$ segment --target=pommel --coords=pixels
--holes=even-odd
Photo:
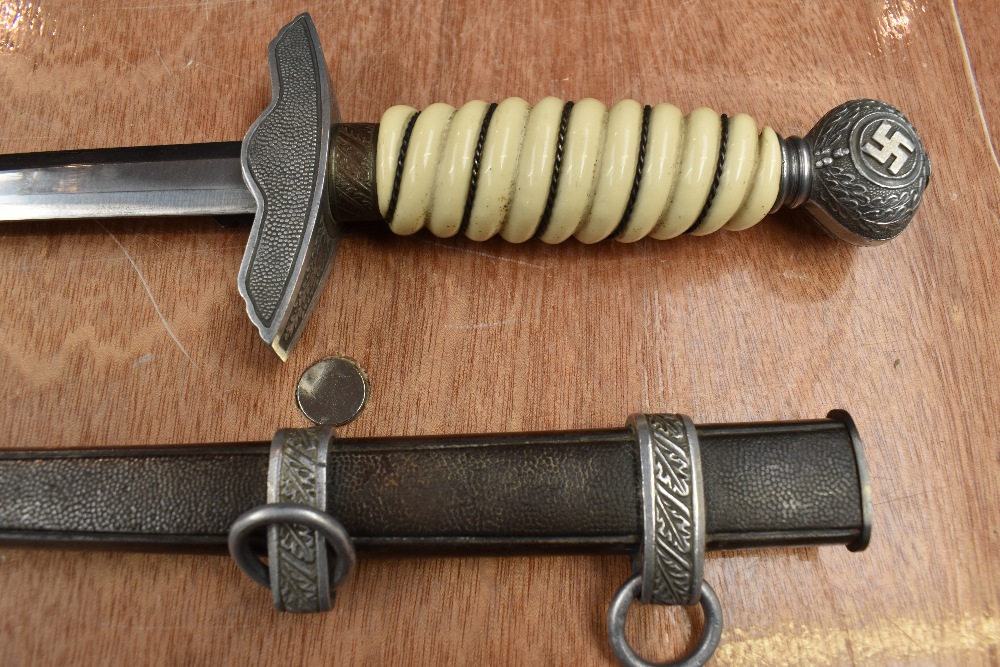
[[[868,246],[880,244],[899,235],[914,216],[931,176],[930,161],[913,126],[899,110],[881,101],[862,99],[844,103],[827,113],[804,138],[790,137],[782,142],[782,187],[774,208],[804,206],[821,227],[831,235],[855,245]]]

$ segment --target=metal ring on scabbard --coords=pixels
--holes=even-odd
[[[608,614],[609,638],[615,654],[626,667],[698,667],[707,663],[717,647],[721,638],[722,622],[722,613],[720,604],[714,590],[706,583],[702,581],[700,602],[704,615],[704,631],[695,649],[687,656],[677,661],[657,664],[646,661],[636,654],[625,638],[624,629],[632,601],[639,596],[642,585],[642,575],[635,575],[622,586],[613,598]]]
[[[356,555],[348,533],[340,523],[326,512],[326,466],[329,443],[334,431],[329,426],[303,429],[285,429],[278,432],[272,442],[268,478],[267,504],[246,512],[235,521],[229,532],[229,552],[246,574],[272,591],[277,610],[304,613],[326,611],[332,608],[334,591],[349,575],[356,562]],[[268,530],[268,564],[266,568],[248,546],[249,536],[254,530],[266,526]],[[336,558],[331,569],[327,555],[326,543],[331,546]]]
[[[721,608],[713,590],[702,578],[705,549],[705,514],[699,446],[696,429],[690,419],[681,415],[633,415],[629,421],[638,443],[642,481],[643,543],[635,563],[636,575],[627,581],[616,594],[608,613],[609,640],[614,651],[623,664],[629,667],[647,667],[652,664],[645,661],[632,650],[624,636],[624,626],[632,600],[665,605],[689,605],[701,602],[705,615],[705,629],[693,654],[667,665],[688,667],[705,664],[718,645],[722,628]]]

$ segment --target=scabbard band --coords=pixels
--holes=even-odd
[[[275,523],[268,526],[268,562],[271,588],[275,606],[278,610],[304,613],[326,611],[332,607],[329,566],[324,535],[320,531],[303,526],[286,523]],[[303,429],[284,429],[277,432],[271,444],[267,489],[267,504],[286,503],[308,506],[325,513],[327,504],[327,459],[330,440],[333,436],[333,429],[328,426]]]
[[[693,423],[687,416],[668,414],[634,415],[628,420],[638,442],[642,480],[643,538],[635,569],[642,577],[640,600],[648,603],[673,605],[698,603],[701,594],[706,535],[705,508],[698,437]]]

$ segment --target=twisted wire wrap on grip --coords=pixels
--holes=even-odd
[[[412,234],[424,227],[440,238],[463,233],[472,240],[485,240],[499,234],[509,242],[522,242],[535,237],[552,244],[574,237],[589,244],[611,236],[628,243],[648,236],[662,240],[688,232],[701,236],[721,229],[742,230],[755,225],[772,209],[779,192],[782,162],[780,139],[769,126],[758,133],[755,121],[745,114],[722,118],[709,108],[698,108],[686,117],[670,104],[643,107],[635,100],[623,100],[609,110],[599,101],[588,98],[575,103],[547,97],[533,107],[520,98],[509,98],[495,105],[473,100],[458,109],[438,102],[421,111],[404,105],[386,110],[379,127],[376,160],[376,174],[379,209],[396,234]]]

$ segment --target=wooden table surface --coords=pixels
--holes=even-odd
[[[270,98],[266,46],[278,29],[304,8],[313,13],[345,120],[376,121],[387,106],[523,96],[638,100],[750,113],[785,136],[804,133],[830,107],[856,97],[877,97],[904,109],[934,161],[932,182],[914,224],[899,239],[877,248],[855,249],[813,230],[798,211],[777,214],[750,231],[662,242],[543,245],[355,234],[344,239],[317,311],[288,363],[282,364],[251,328],[235,283],[247,232],[203,219],[17,223],[0,227],[0,448],[42,448],[267,440],[278,427],[306,425],[294,404],[293,389],[303,369],[322,356],[345,353],[366,368],[374,385],[370,404],[342,435],[371,436],[620,426],[635,411],[680,411],[702,422],[821,417],[834,407],[851,411],[866,443],[875,507],[873,541],[865,553],[829,548],[711,554],[705,568],[727,614],[718,665],[1000,665],[1000,426],[998,317],[1000,273],[1000,177],[986,128],[1000,134],[997,4],[876,0],[825,2],[442,2],[116,1],[3,0],[0,11],[0,153],[239,139]],[[0,549],[0,660],[2,664],[188,664],[601,665],[614,663],[603,624],[610,597],[630,572],[624,557],[363,561],[329,615],[285,616],[227,558]],[[642,607],[633,613],[629,636],[642,654],[661,661],[689,649],[698,614]]]

